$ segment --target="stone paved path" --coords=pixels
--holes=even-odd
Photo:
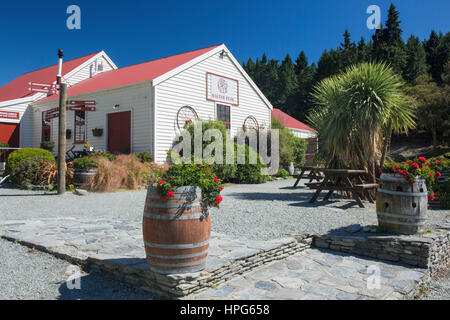
[[[361,258],[331,251],[323,251],[315,249],[309,249],[279,261],[268,264],[201,293],[187,297],[189,299],[399,299],[410,293],[416,283],[424,274],[426,270],[372,260],[368,258]],[[138,269],[148,269],[145,259],[140,223],[134,221],[120,220],[108,218],[78,218],[65,217],[34,220],[0,221],[0,235],[42,246],[50,250],[79,259],[93,258],[121,262]],[[276,239],[268,241],[251,240],[213,233],[211,238],[207,269],[211,273],[240,259],[287,244],[293,238]],[[370,270],[379,271],[380,289],[368,289],[367,280],[371,275]],[[371,283],[377,284],[374,277]]]
[[[309,249],[282,260],[270,264],[253,271],[196,295],[191,295],[186,299],[203,299],[207,300],[240,299],[260,300],[269,299],[282,300],[286,299],[295,300],[321,300],[325,299],[338,300],[383,299],[395,300],[403,298],[411,293],[415,287],[416,282],[425,275],[426,269],[408,267],[349,255],[326,250]],[[377,287],[376,274],[379,274],[379,287]]]
[[[145,252],[143,243],[141,222],[113,219],[109,217],[97,218],[62,217],[33,220],[18,220],[0,221],[0,236],[14,239],[41,246],[49,250],[70,256],[82,260],[88,258],[108,259],[135,258],[134,264],[143,264],[142,268],[145,268]],[[263,250],[270,250],[291,242],[296,239],[287,237],[265,241],[249,240],[212,232],[210,242],[207,268],[214,270],[235,260],[243,257],[250,256]]]

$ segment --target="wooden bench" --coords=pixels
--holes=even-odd
[[[301,179],[305,179],[309,180],[310,184],[313,180],[322,181],[323,177],[320,171],[321,169],[317,167],[308,166],[304,166],[300,168],[302,173],[293,175],[293,176],[296,180],[295,185],[294,183],[294,188],[297,187],[297,186]],[[309,171],[309,174],[305,174],[306,171]]]

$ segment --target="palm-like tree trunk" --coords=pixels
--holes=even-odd
[[[384,142],[382,153],[382,155],[380,163],[380,167],[383,167],[386,159],[387,153],[389,149],[391,141],[392,133],[392,122],[390,122],[387,129],[386,136]]]

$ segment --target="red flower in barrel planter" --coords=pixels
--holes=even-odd
[[[426,163],[427,160],[425,159],[427,158],[421,157],[418,158],[419,160],[422,164]]]

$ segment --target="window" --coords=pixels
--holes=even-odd
[[[85,143],[86,132],[85,127],[85,111],[75,111],[75,118],[74,131],[75,133],[74,138],[74,142],[75,144],[80,143]]]
[[[42,125],[41,138],[41,142],[48,141],[50,141],[50,137],[51,131],[50,122],[48,119],[46,122],[45,117],[46,112],[43,112],[42,115]]]
[[[230,129],[230,106],[219,104],[217,104],[217,119],[226,125],[226,129]]]

